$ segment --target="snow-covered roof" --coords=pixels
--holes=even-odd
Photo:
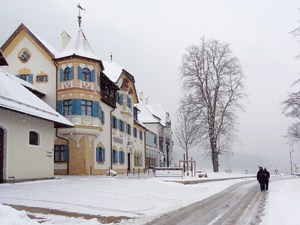
[[[164,126],[166,126],[166,123],[169,122],[170,122],[169,119],[168,115],[166,111],[162,105],[160,104],[150,104],[146,105],[146,106],[151,113],[156,116],[160,118],[161,119],[160,123]]]
[[[138,119],[142,124],[151,123],[159,123],[161,119],[151,113],[147,107],[141,99],[139,99],[139,103],[135,104],[135,107],[140,111],[138,115]]]
[[[0,107],[16,111],[22,113],[37,117],[42,119],[50,121],[66,126],[73,126],[73,124],[64,117],[57,112],[51,107],[42,100],[28,90],[19,82],[15,79],[12,79],[13,76],[0,69]]]
[[[116,63],[112,61],[102,61],[104,67],[104,71],[103,71],[106,76],[112,81],[116,83],[118,80],[124,68],[119,65]]]
[[[8,73],[5,74],[11,79],[16,81],[29,89],[32,90],[36,91],[44,95],[47,95],[44,92],[37,88],[32,84],[20,78],[15,76]]]
[[[91,59],[100,60],[100,58],[96,55],[94,53],[90,45],[89,44],[87,39],[81,27],[79,27],[76,38],[72,38],[62,52],[57,54],[56,57],[57,58],[61,58],[69,56],[75,55]]]

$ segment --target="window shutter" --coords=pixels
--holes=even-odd
[[[120,104],[123,105],[123,94],[120,94],[119,97],[120,98],[119,101]]]
[[[82,69],[79,65],[78,67],[78,79],[81,80],[82,80]]]
[[[92,70],[91,73],[91,82],[94,82],[95,80],[95,70]]]
[[[20,75],[18,74],[14,76],[16,76],[16,77],[20,78]]]
[[[116,151],[116,163],[120,162],[119,161],[119,159],[118,154],[119,156],[117,149]]]
[[[96,147],[96,161],[99,162],[100,160],[100,148],[98,147]]]
[[[122,151],[119,151],[119,162],[122,163]]]
[[[33,84],[33,74],[29,74],[28,77],[29,75],[28,80],[28,82],[32,84]]]
[[[63,114],[63,101],[62,100],[58,100],[57,103],[57,107],[56,105],[57,109],[57,113],[58,111],[62,116]]]
[[[64,79],[64,71],[61,67],[60,69],[60,81],[63,81]]]
[[[72,115],[81,115],[81,99],[72,99]]]
[[[73,65],[70,69],[70,80],[73,80],[74,78],[74,67]]]
[[[65,161],[69,161],[69,146],[67,145],[64,146],[65,152],[64,151],[65,154]]]
[[[105,148],[102,148],[102,158],[103,156],[102,162],[105,162]]]
[[[94,101],[92,103],[92,116],[95,117],[99,117],[99,103]]]

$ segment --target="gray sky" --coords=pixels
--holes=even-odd
[[[186,47],[199,43],[201,36],[230,43],[235,56],[239,58],[246,77],[246,83],[248,98],[245,102],[245,112],[238,115],[238,137],[241,142],[234,145],[233,150],[236,154],[260,155],[264,160],[253,161],[253,167],[265,162],[272,170],[276,165],[281,170],[289,171],[290,166],[289,155],[290,148],[283,137],[291,120],[284,117],[281,113],[280,102],[287,96],[287,92],[294,91],[291,85],[299,77],[300,61],[294,57],[300,54],[300,43],[288,32],[300,25],[300,3],[296,0],[253,0],[249,1],[221,0],[114,0],[107,1],[99,0],[83,0],[79,1],[67,0],[50,0],[46,1],[34,0],[2,0],[1,4],[0,25],[1,31],[0,42],[1,46],[18,25],[22,22],[55,47],[60,50],[60,34],[64,29],[69,35],[74,36],[78,27],[77,20],[78,10],[76,6],[79,2],[85,10],[81,13],[83,18],[82,27],[95,53],[103,60],[108,60],[111,51],[113,55],[113,60],[124,67],[135,76],[137,90],[143,90],[144,94],[149,97],[150,103],[161,103],[171,114],[174,124],[178,101],[180,97],[179,66]],[[299,147],[293,147],[296,151],[293,155],[294,162],[300,165],[300,152]]]

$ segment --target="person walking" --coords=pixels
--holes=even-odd
[[[269,171],[267,171],[267,168],[264,168],[265,183],[265,190],[268,191],[268,187],[269,183],[270,175]]]
[[[259,167],[259,171],[257,173],[257,181],[259,182],[260,186],[260,190],[263,191],[265,190],[265,186],[266,180],[265,182],[266,177],[264,171],[262,167]]]

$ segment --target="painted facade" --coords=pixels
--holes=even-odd
[[[120,173],[131,172],[144,172],[145,164],[145,135],[146,128],[138,122],[137,110],[134,105],[139,102],[136,91],[134,78],[130,73],[114,62],[110,61],[104,61],[104,72],[111,80],[115,82],[119,89],[116,95],[116,107],[112,112],[112,166],[111,164],[112,169]]]
[[[117,76],[117,80],[109,76],[109,64],[106,69],[100,60],[93,52],[80,26],[76,36],[72,39],[66,32],[62,32],[62,51],[58,52],[49,44],[43,41],[22,23],[1,48],[10,66],[5,70],[28,82],[28,87],[35,87],[37,94],[53,108],[70,121],[75,127],[56,129],[52,146],[54,150],[54,167],[55,174],[70,174],[89,175],[106,174],[109,169],[115,170],[119,173],[124,173],[128,171],[144,171],[145,165],[145,127],[137,121],[137,112],[134,106],[138,101],[134,84],[134,77],[125,70],[121,73],[112,75]],[[119,124],[123,121],[123,128],[119,127],[115,128],[113,118],[117,118]],[[120,105],[119,97],[123,95],[123,103]]]

